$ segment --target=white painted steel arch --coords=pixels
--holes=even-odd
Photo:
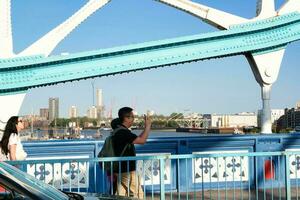
[[[164,3],[177,9],[179,9],[191,14],[201,19],[207,23],[219,29],[229,29],[230,26],[234,24],[239,24],[244,23],[248,21],[246,18],[244,18],[228,13],[219,10],[203,5],[202,4],[193,2],[189,0],[156,0],[163,3]]]
[[[206,6],[187,0],[156,0],[187,12],[220,29],[229,29],[231,25],[244,23],[250,21],[255,21],[259,19],[264,19],[296,11],[300,12],[300,0],[287,0],[285,4],[277,11],[275,11],[274,0],[257,0],[257,16],[252,19],[247,19]],[[267,52],[259,53],[254,55],[250,54],[246,56],[249,62],[255,77],[262,89],[263,111],[262,122],[262,133],[271,133],[270,110],[270,106],[269,106],[271,86],[277,79],[282,59],[284,52],[284,48],[277,50],[273,50],[273,52]],[[58,44],[61,41],[74,29],[90,15],[110,1],[111,0],[89,0],[84,6],[68,19],[45,35],[22,52],[16,56],[32,55],[37,54],[43,54],[47,57]],[[7,58],[14,57],[13,51],[11,27],[10,0],[0,0],[0,6],[1,10],[0,15],[0,44],[5,44],[0,46],[0,58]],[[0,97],[0,110],[8,114],[0,114],[0,121],[6,121],[9,116],[17,114],[25,96],[25,93],[19,94],[4,96]],[[13,104],[17,106],[8,111],[5,105]]]
[[[278,15],[281,15],[296,11],[300,12],[300,1],[298,0],[286,0],[286,1],[282,6],[282,7],[278,9]]]
[[[11,4],[10,0],[1,0],[0,3],[0,9],[1,7],[0,16],[0,58],[8,58],[13,57],[13,42],[12,38],[11,21]]]
[[[257,17],[253,19],[263,19],[268,18],[274,16],[276,16],[277,12],[276,14],[274,0],[257,0],[256,15]]]
[[[202,4],[193,2],[189,0],[156,0],[178,9],[182,10],[202,19],[206,23],[210,24],[219,29],[229,29],[231,25],[243,23],[249,21],[254,21],[268,18],[284,14],[291,12],[296,11],[300,12],[300,0],[288,0],[276,13],[275,8],[274,0],[257,0],[257,4],[256,17],[252,19],[247,19],[243,18],[209,7],[202,5]],[[270,102],[270,94],[272,85],[277,79],[285,49],[275,50],[271,52],[263,53],[255,55],[250,54],[246,55],[246,57],[250,65],[256,80],[261,87],[262,107],[263,112],[262,113],[261,121],[262,133],[272,133],[271,115]]]
[[[23,56],[41,54],[48,56],[61,41],[72,31],[86,19],[92,14],[99,9],[109,2],[111,0],[91,0],[86,4],[69,18],[65,21],[49,32],[34,43],[19,54],[21,56]]]
[[[16,56],[13,52],[13,44],[11,22],[11,0],[0,0],[0,54],[0,58],[11,58],[17,56],[21,56],[39,54],[44,54],[45,56],[49,56],[56,46],[72,31],[91,15],[96,11],[101,8],[111,0],[90,0],[74,14],[62,23],[53,29],[34,43]],[[1,96],[0,101],[0,108],[1,112],[0,116],[0,120],[4,122],[8,120],[10,116],[18,115],[21,106],[25,97],[26,93],[20,93],[12,95]],[[3,129],[4,124],[2,122],[0,125],[0,129]],[[7,105],[13,105],[8,107]]]

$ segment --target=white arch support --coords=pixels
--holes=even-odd
[[[166,4],[178,9],[182,10],[202,19],[203,20],[207,23],[208,23],[219,29],[228,29],[230,25],[244,23],[248,21],[248,19],[244,18],[228,13],[219,10],[203,5],[202,4],[193,2],[189,0],[156,0],[158,1]]]
[[[296,11],[300,12],[300,1],[298,0],[287,0],[281,7],[280,9],[279,7],[278,14],[279,15],[281,15],[286,14],[291,12]]]
[[[0,96],[0,112],[1,110],[0,119],[1,123],[0,124],[0,129],[4,129],[5,124],[10,117],[13,116],[18,115],[20,109],[26,94],[24,91],[24,93],[20,93],[11,95]],[[3,122],[5,123],[2,123]]]
[[[287,13],[293,11],[300,11],[300,0],[289,0],[280,8],[278,12],[275,11],[275,5],[274,0],[257,0],[256,9],[256,16],[252,19],[247,19],[228,13],[197,3],[193,2],[189,0],[156,0],[163,3],[184,11],[202,19],[203,21],[216,27],[219,29],[228,29],[231,25],[244,23],[250,21],[254,21],[268,18],[276,16],[283,13]],[[262,117],[262,133],[271,133],[271,121],[270,98],[271,89],[272,85],[277,79],[280,68],[281,63],[284,53],[284,48],[273,52],[263,53],[259,55],[254,55],[250,54],[246,55],[246,56],[251,67],[256,80],[261,87],[262,105],[263,110]]]
[[[90,0],[82,7],[68,19],[45,35],[18,55],[13,55],[13,43],[11,25],[11,0],[0,0],[0,58],[10,58],[16,56],[23,56],[28,55],[43,54],[47,57],[59,43],[62,40],[73,30],[92,14],[99,9],[109,2],[111,0]],[[0,96],[0,130],[4,128],[5,123],[11,116],[18,115],[21,106],[27,91],[23,91],[25,92],[11,95],[6,95]]]
[[[0,3],[1,12],[0,13],[0,58],[8,58],[13,57],[13,44],[12,39],[11,20],[11,1],[9,0],[1,0]]]
[[[261,123],[261,133],[265,133],[267,134],[272,133],[271,110],[270,104],[271,96],[271,91],[272,85],[277,79],[279,72],[283,56],[284,56],[285,49],[280,49],[273,52],[263,53],[265,54],[254,55],[250,54],[246,56],[248,61],[250,65],[256,80],[261,87],[262,110]]]
[[[257,0],[256,15],[257,17],[254,19],[263,19],[268,18],[272,16],[276,16],[275,5],[274,0]]]
[[[99,9],[109,2],[111,0],[91,0],[87,3],[74,14],[69,18],[65,21],[49,32],[30,46],[23,51],[18,55],[23,56],[38,54],[42,54],[46,56],[50,56],[49,55],[59,43],[73,30],[86,19],[92,14]]]
[[[188,0],[156,0],[166,4],[178,9],[182,10],[195,16],[200,18],[207,23],[219,29],[228,29],[232,25],[244,23],[255,20],[263,19],[272,17],[277,15],[277,12],[275,10],[275,5],[274,0],[257,0],[256,13],[256,17],[252,19],[248,19],[238,16],[216,9]],[[291,0],[289,7],[297,3],[299,5],[300,1],[296,0]],[[300,9],[299,10],[300,13]]]
[[[284,55],[285,49],[281,49],[273,52],[263,53],[263,54],[247,56],[247,58],[252,69],[256,79],[259,83],[268,85],[272,84],[277,80],[282,60]]]

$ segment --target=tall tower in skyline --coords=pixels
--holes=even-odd
[[[103,100],[103,96],[102,89],[98,89],[100,88],[96,89],[96,104],[95,106],[97,110],[97,118],[100,119],[103,117],[104,109]]]
[[[69,109],[69,118],[76,118],[78,116],[77,107],[75,106],[71,106]]]
[[[59,117],[59,98],[49,98],[49,120],[51,123],[54,119]]]
[[[97,113],[98,111],[96,107],[94,106],[93,106],[89,108],[87,112],[87,117],[93,119],[97,119],[98,118]]]
[[[102,89],[97,89],[96,92],[96,105],[94,106],[98,107],[102,107],[103,105],[103,104]]]

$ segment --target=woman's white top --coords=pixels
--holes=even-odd
[[[12,133],[10,136],[8,144],[8,150],[10,145],[16,145],[16,160],[25,160],[27,156],[27,153],[24,151],[23,146],[21,143],[21,141],[19,135],[15,133]],[[8,158],[10,158],[9,154],[8,153]]]

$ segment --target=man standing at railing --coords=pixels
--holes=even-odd
[[[145,127],[139,136],[135,135],[129,128],[133,125],[134,119],[133,109],[129,107],[124,107],[119,110],[118,115],[121,123],[120,125],[122,128],[117,131],[113,137],[114,148],[116,155],[121,155],[125,157],[130,156],[135,156],[136,154],[134,144],[145,144],[147,140],[151,127],[151,120],[148,115],[144,115],[144,121]],[[140,183],[140,179],[137,175],[135,170],[136,168],[136,161],[123,161],[120,168],[122,173],[118,173],[118,180],[117,195],[132,196],[141,199],[143,199],[144,194]]]

